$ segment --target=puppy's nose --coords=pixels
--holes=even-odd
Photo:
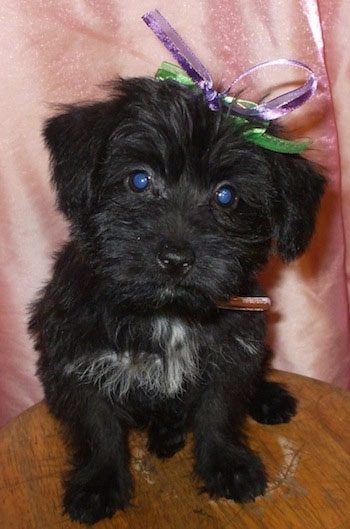
[[[158,263],[163,270],[172,275],[184,275],[189,272],[195,261],[195,255],[190,245],[185,242],[164,241],[160,244],[157,256]]]

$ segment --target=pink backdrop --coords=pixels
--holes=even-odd
[[[157,7],[178,30],[219,82],[226,83],[249,67],[262,61],[284,57],[298,59],[310,65],[319,77],[319,89],[312,101],[285,121],[294,136],[313,137],[314,145],[308,156],[325,167],[330,183],[319,220],[319,231],[308,254],[287,268],[274,260],[264,278],[273,301],[271,340],[276,350],[275,366],[319,378],[346,387],[350,376],[348,289],[347,285],[350,209],[350,150],[347,145],[350,131],[349,83],[350,35],[350,5],[348,1],[306,0],[195,0],[191,2],[178,0],[79,0],[9,0],[0,3],[0,65],[1,87],[0,110],[0,260],[0,425],[43,397],[35,375],[35,355],[25,331],[25,308],[48,274],[52,250],[65,236],[64,222],[54,210],[54,200],[48,182],[48,159],[40,135],[43,120],[51,113],[50,103],[72,102],[101,96],[104,92],[97,86],[116,75],[152,75],[162,60],[170,59],[166,51],[140,19],[143,13]],[[295,73],[275,70],[258,79],[257,97]]]

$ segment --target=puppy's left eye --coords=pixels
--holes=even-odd
[[[215,192],[215,198],[214,196],[216,202],[219,206],[227,208],[231,208],[236,206],[239,198],[236,189],[232,185],[224,183],[217,188]]]
[[[151,180],[150,176],[143,172],[138,172],[130,176],[128,181],[130,186],[131,190],[135,192],[140,193],[147,190],[150,186],[151,184]]]

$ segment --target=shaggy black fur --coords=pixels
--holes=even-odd
[[[64,425],[73,455],[73,467],[65,484],[64,507],[73,520],[91,524],[129,505],[133,487],[129,468],[128,431],[129,427],[148,427],[150,450],[160,457],[168,457],[184,446],[187,429],[194,431],[195,468],[208,494],[246,502],[265,492],[267,478],[261,461],[248,447],[241,428],[247,414],[266,424],[288,421],[296,410],[296,402],[282,386],[264,381],[267,352],[265,340],[265,318],[264,313],[220,310],[215,305],[235,295],[262,295],[255,278],[275,247],[284,261],[293,260],[304,252],[313,234],[316,214],[324,188],[324,179],[300,156],[272,153],[245,140],[244,131],[220,113],[210,111],[201,96],[175,83],[138,78],[116,82],[109,101],[70,107],[46,123],[45,138],[52,155],[53,179],[60,209],[71,223],[71,238],[56,257],[52,278],[32,308],[29,328],[39,352],[38,371],[50,410]]]

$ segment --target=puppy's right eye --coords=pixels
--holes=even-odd
[[[147,190],[150,186],[151,184],[151,180],[150,176],[143,172],[138,172],[130,176],[128,180],[129,186],[131,190],[137,193],[140,193]]]

